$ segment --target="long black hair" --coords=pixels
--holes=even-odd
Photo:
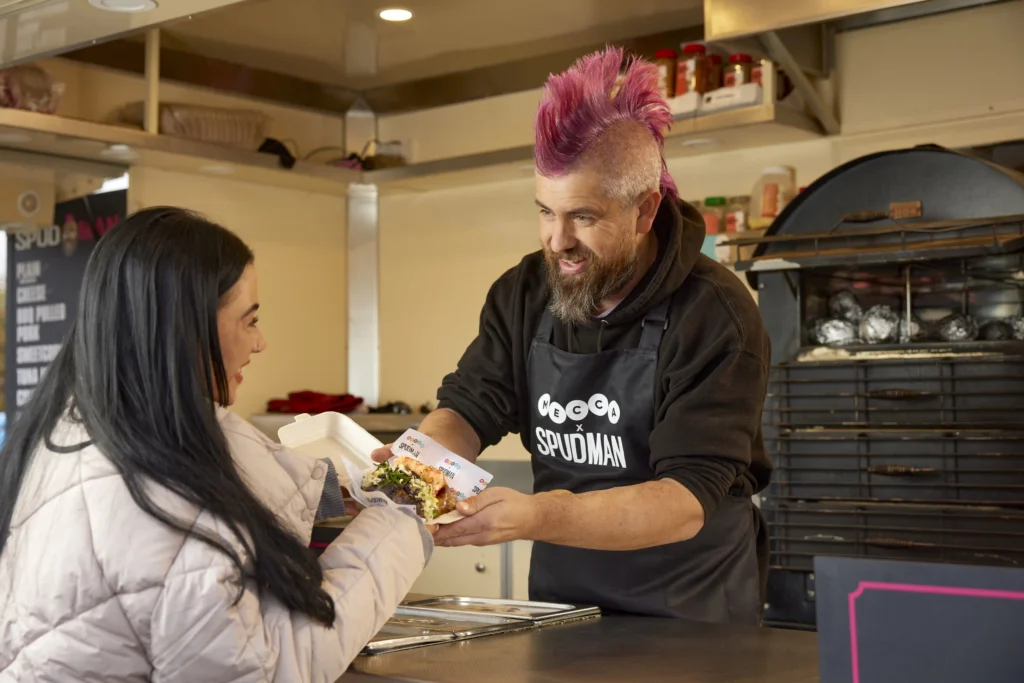
[[[12,516],[25,473],[41,445],[58,455],[88,446],[57,447],[49,439],[56,425],[69,414],[83,424],[92,442],[119,470],[137,506],[171,528],[196,537],[227,555],[242,577],[250,576],[289,607],[329,626],[334,620],[334,603],[322,587],[323,573],[316,559],[253,494],[237,471],[216,414],[215,397],[228,397],[228,381],[218,337],[217,316],[220,302],[253,261],[253,251],[233,233],[184,209],[161,207],[136,212],[98,241],[87,265],[73,329],[19,417],[14,422],[0,456],[0,554],[7,540]],[[149,481],[158,483],[226,522],[252,559],[251,569],[226,541],[182,522],[156,505],[145,487]]]

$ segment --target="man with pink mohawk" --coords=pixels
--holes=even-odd
[[[705,231],[700,214],[680,200],[662,155],[663,134],[673,118],[658,92],[656,67],[640,59],[626,63],[617,91],[612,93],[623,65],[623,51],[610,48],[579,60],[571,69],[548,79],[536,119],[536,194],[542,247],[493,283],[482,312],[479,333],[438,392],[439,406],[418,428],[463,457],[473,459],[508,433],[519,433],[533,460],[534,496],[495,486],[458,505],[467,518],[436,530],[436,542],[441,546],[485,545],[521,539],[533,541],[529,590],[532,599],[597,605],[611,611],[759,624],[767,562],[767,530],[750,497],[769,484],[771,469],[759,429],[771,348],[755,303],[735,275],[700,253]]]

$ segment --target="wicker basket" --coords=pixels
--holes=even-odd
[[[268,118],[263,112],[248,110],[232,110],[180,104],[167,103],[160,106],[159,133],[255,152],[264,141]],[[124,106],[117,114],[118,122],[143,127],[144,103],[136,102]]]

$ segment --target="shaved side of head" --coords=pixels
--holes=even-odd
[[[571,170],[594,170],[602,176],[606,196],[619,200],[624,206],[633,206],[650,193],[661,189],[663,165],[661,149],[647,129],[635,121],[623,120],[613,124],[588,147],[583,152]]]
[[[610,47],[582,58],[565,72],[550,76],[545,86],[535,123],[535,155],[538,174],[547,177],[556,177],[580,168],[599,169],[606,178],[609,195],[629,205],[654,189],[674,198],[678,196],[676,185],[667,170],[662,153],[665,132],[674,118],[657,88],[657,67],[643,60],[630,60],[623,69],[624,50]],[[616,92],[616,81],[621,70],[622,80]]]

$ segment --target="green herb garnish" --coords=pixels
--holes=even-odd
[[[380,478],[380,486],[393,485],[398,488],[403,488],[410,482],[412,478],[411,474],[403,472],[393,467],[388,463],[381,463],[377,469],[377,474]]]

